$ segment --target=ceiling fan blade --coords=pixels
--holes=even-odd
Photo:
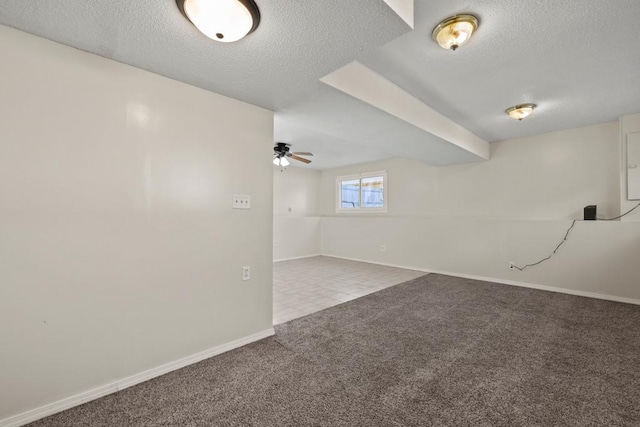
[[[297,156],[293,154],[292,154],[288,157],[292,157],[290,158],[300,161],[304,163],[311,163],[311,161],[307,159],[300,157]]]
[[[292,154],[296,155],[313,156],[313,153],[307,152],[293,152]]]

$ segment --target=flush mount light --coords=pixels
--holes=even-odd
[[[214,40],[222,42],[233,42],[241,39],[256,29],[260,20],[260,13],[253,0],[176,0],[178,6],[187,19],[193,23],[204,35]]]
[[[432,33],[433,38],[443,49],[449,49],[454,51],[468,41],[478,26],[478,20],[476,16],[465,14],[453,16],[442,21],[435,27]]]
[[[529,103],[525,104],[522,104],[511,107],[504,111],[511,117],[516,120],[520,121],[530,115],[534,110],[537,106],[534,104]]]

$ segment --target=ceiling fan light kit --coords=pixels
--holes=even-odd
[[[289,158],[308,164],[312,161],[299,156],[313,156],[313,154],[309,152],[290,152],[291,144],[286,143],[282,142],[277,142],[274,148],[274,158],[273,162],[275,166],[285,167],[289,166],[290,163],[287,158]]]
[[[439,23],[432,31],[432,37],[442,48],[454,51],[469,41],[472,35],[477,30],[479,23],[478,18],[469,14],[462,14],[450,17]]]
[[[524,104],[520,104],[509,108],[504,112],[512,118],[516,120],[520,121],[525,118],[532,114],[534,110],[537,106],[531,103]]]
[[[285,158],[287,157],[275,157],[273,161],[274,165],[281,167],[284,167],[282,168],[289,166],[290,162]]]
[[[237,41],[254,31],[258,27],[260,20],[259,9],[253,0],[176,0],[178,6],[183,14],[198,30],[211,39],[221,42],[232,42]]]

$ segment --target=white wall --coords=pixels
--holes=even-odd
[[[622,213],[626,212],[638,205],[639,201],[629,201],[627,197],[627,139],[629,134],[640,132],[640,114],[636,114],[632,115],[624,116],[621,119],[621,127],[620,131],[621,149],[620,188],[620,205]],[[624,221],[640,221],[640,208],[638,208],[622,219]]]
[[[319,216],[319,199],[318,199],[320,180],[320,171],[311,169],[306,169],[290,166],[282,171],[279,167],[273,166],[274,200],[274,215],[279,216]]]
[[[387,170],[389,174],[389,203],[388,214],[392,216],[409,216],[442,215],[529,219],[558,219],[581,218],[583,206],[597,204],[599,213],[606,216],[616,214],[618,207],[619,166],[618,123],[604,124],[491,144],[491,161],[444,167],[434,167],[400,158],[326,171],[322,173],[322,188],[321,211],[324,216],[335,216],[335,177],[371,171]]]
[[[492,158],[489,162],[438,168],[404,159],[396,159],[322,172],[321,180],[322,240],[323,254],[450,273],[563,288],[574,291],[596,293],[619,297],[640,299],[640,265],[633,260],[640,259],[640,228],[620,222],[579,222],[557,256],[543,264],[521,272],[507,269],[510,261],[523,265],[546,257],[562,239],[572,219],[582,219],[584,205],[597,204],[601,216],[615,216],[619,209],[619,124],[615,122],[492,144]],[[388,171],[388,214],[352,215],[335,213],[335,180],[337,176],[380,170]],[[386,245],[386,253],[379,250],[380,245]]]
[[[320,171],[300,168],[291,166],[284,170],[274,166],[273,178],[274,186],[274,216],[273,257],[275,261],[315,255],[320,253],[320,219],[318,206],[320,182]]]
[[[272,112],[0,26],[0,55],[2,59],[0,175],[0,420],[222,344],[271,329],[272,321],[272,167],[273,116]],[[231,210],[233,193],[251,194],[252,210]],[[228,161],[228,146],[244,154],[242,163]],[[241,266],[252,266],[252,281],[241,282]]]

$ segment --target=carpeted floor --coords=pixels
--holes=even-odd
[[[640,426],[640,306],[630,305],[431,274],[276,327],[277,335],[34,423],[32,426],[321,426]]]

